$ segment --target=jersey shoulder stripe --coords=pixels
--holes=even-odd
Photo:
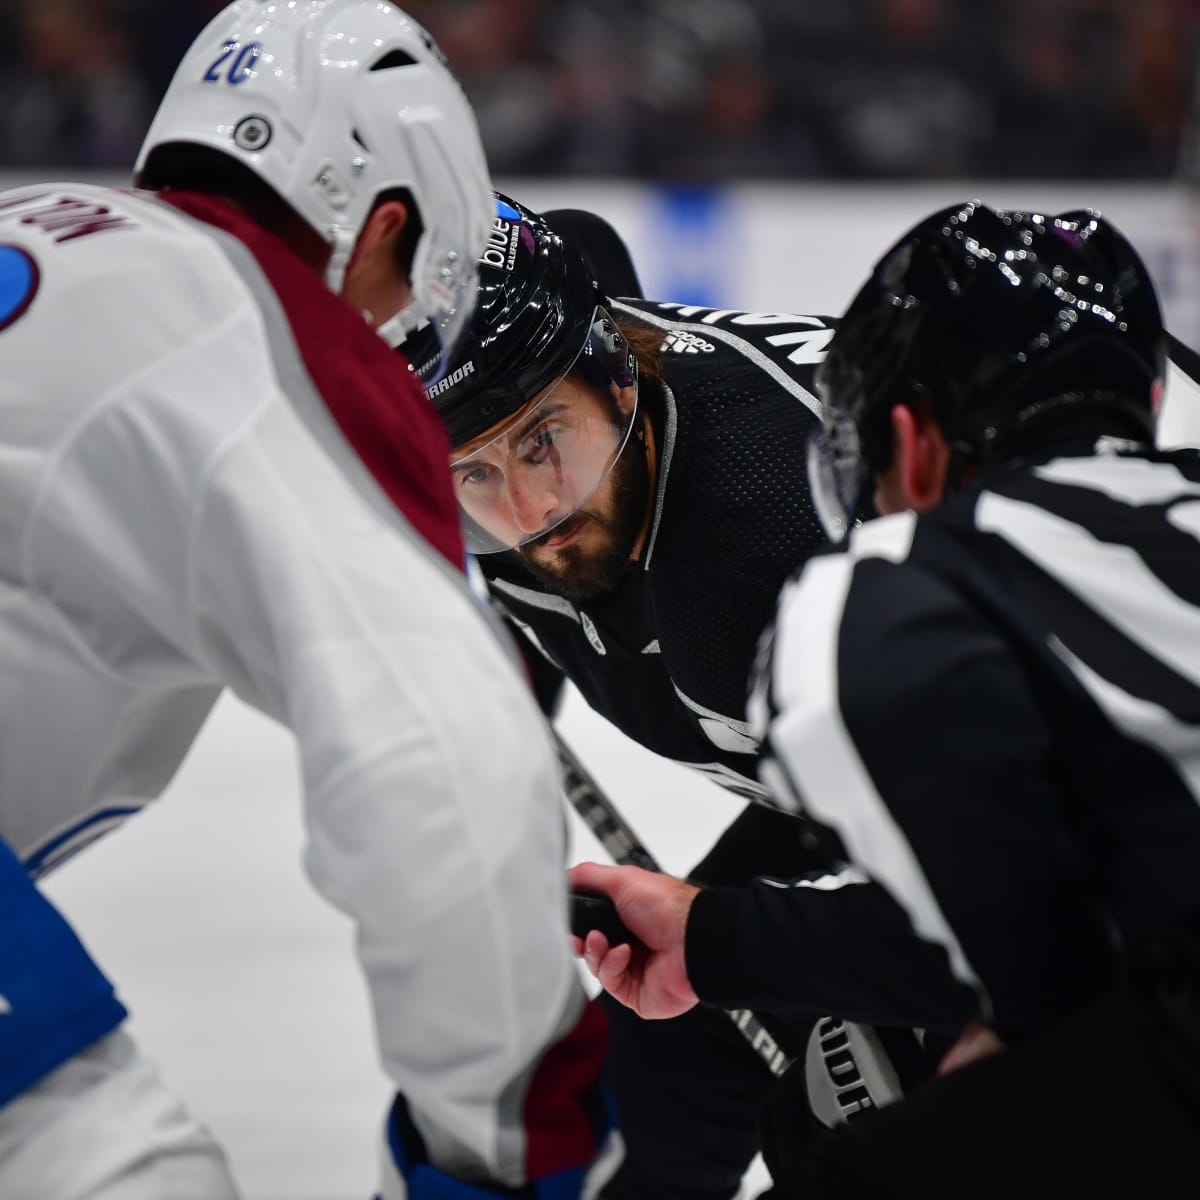
[[[758,685],[751,713],[754,724],[767,723],[764,752],[783,769],[809,814],[838,832],[856,861],[863,863],[897,897],[903,897],[917,933],[945,947],[958,980],[978,990],[981,982],[940,905],[901,826],[880,793],[842,714],[840,658],[843,622],[849,598],[864,573],[904,571],[918,580],[923,576],[908,563],[917,518],[912,513],[879,519],[871,539],[854,538],[844,552],[815,558],[783,591],[770,645],[770,708],[763,706],[764,690]]]
[[[278,373],[287,379],[286,393],[327,452],[359,486],[358,490],[371,502],[373,491],[357,478],[363,467],[397,512],[422,536],[420,542],[434,548],[459,572],[466,566],[456,503],[446,467],[450,448],[436,413],[402,356],[391,350],[357,312],[325,287],[282,241],[212,197],[183,193],[172,195],[171,202],[182,211],[211,226],[224,241],[228,260],[236,266],[265,316],[280,307],[291,335],[291,345],[277,335],[271,343]],[[316,396],[348,447],[321,422],[310,403]],[[262,287],[244,261],[249,255],[269,287]],[[375,509],[395,524],[395,515],[374,504]]]
[[[624,300],[613,303],[614,313],[664,331],[663,355],[711,353],[716,342],[740,354],[800,401],[815,415],[820,415],[820,404],[813,388],[812,370],[824,360],[837,324],[831,318],[791,314],[753,313],[694,307],[667,302],[638,302]]]

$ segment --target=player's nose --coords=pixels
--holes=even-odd
[[[548,527],[557,517],[559,498],[557,491],[538,480],[536,473],[520,473],[509,479],[509,496],[514,523],[523,535],[535,534]]]

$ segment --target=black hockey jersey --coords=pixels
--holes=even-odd
[[[652,529],[640,563],[611,596],[579,608],[536,583],[513,555],[485,556],[480,561],[497,602],[551,662],[566,673],[592,707],[640,744],[667,757],[701,769],[744,796],[762,796],[756,777],[756,744],[745,721],[746,692],[757,639],[773,614],[777,595],[786,577],[826,542],[810,502],[805,464],[806,437],[818,421],[813,375],[833,335],[832,321],[822,317],[746,313],[624,299],[611,304],[615,316],[661,329],[664,387],[641,389],[660,452]]]

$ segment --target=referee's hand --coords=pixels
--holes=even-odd
[[[573,937],[575,951],[605,990],[646,1019],[675,1017],[694,1007],[699,1001],[687,978],[684,956],[684,941],[688,914],[698,888],[675,878],[634,867],[618,867],[584,862],[568,872],[571,891],[606,895],[615,903],[619,917],[637,941],[610,946],[605,934],[593,929],[585,938]]]

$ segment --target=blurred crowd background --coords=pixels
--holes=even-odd
[[[744,178],[784,179],[1079,178],[1146,180],[1198,174],[1192,153],[1200,0],[410,0],[403,3],[438,39],[476,107],[493,170],[498,175],[611,176],[691,183]],[[63,166],[128,167],[151,114],[183,50],[223,0],[0,0],[0,167]]]

